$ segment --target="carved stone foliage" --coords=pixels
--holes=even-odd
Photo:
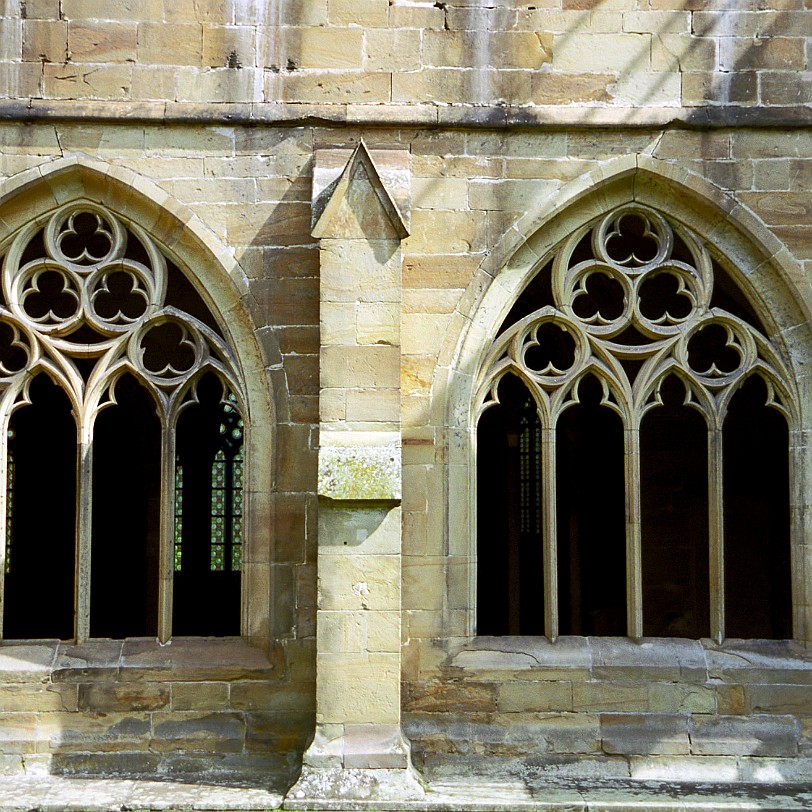
[[[798,426],[798,397],[792,378],[778,348],[766,337],[757,313],[704,243],[693,232],[650,208],[629,203],[576,230],[539,271],[506,320],[485,359],[477,381],[475,406],[477,416],[500,403],[500,383],[508,374],[522,380],[535,403],[543,439],[540,444],[544,513],[545,633],[553,639],[558,635],[556,541],[556,427],[564,411],[580,402],[578,389],[585,378],[597,379],[601,389],[600,404],[620,416],[623,428],[626,510],[627,633],[634,638],[643,635],[640,516],[640,428],[645,415],[663,404],[664,383],[677,377],[684,389],[684,405],[701,412],[708,430],[708,508],[710,563],[710,625],[713,638],[724,638],[724,550],[722,428],[734,395],[755,375],[765,383],[765,404],[783,413],[790,430]]]
[[[106,208],[88,201],[77,201],[37,219],[13,235],[2,249],[2,301],[0,308],[0,473],[5,478],[10,415],[30,402],[31,382],[43,373],[67,394],[77,430],[76,603],[75,637],[81,641],[89,636],[90,550],[92,515],[94,426],[101,411],[116,404],[122,378],[134,379],[151,394],[161,426],[160,542],[158,631],[163,640],[171,635],[173,565],[175,432],[180,414],[198,401],[198,383],[205,377],[217,377],[222,387],[222,402],[243,414],[245,398],[236,356],[216,327],[216,321],[180,271],[174,268],[149,234],[135,223],[127,223]],[[9,535],[5,527],[0,537],[5,545]],[[10,492],[5,488],[1,499],[7,500]]]

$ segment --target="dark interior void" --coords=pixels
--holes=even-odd
[[[621,418],[608,407],[600,405],[602,390],[600,383],[592,376],[586,376],[579,386],[580,402],[568,408],[559,419],[556,437],[557,459],[557,484],[559,631],[561,635],[604,635],[621,636],[626,634],[626,571],[624,457],[624,434]]]
[[[161,461],[161,431],[155,403],[147,391],[132,376],[124,375],[115,386],[116,404],[101,411],[96,420],[94,435],[93,508],[90,635],[110,638],[157,635]]]
[[[179,526],[182,540],[179,551],[177,530],[174,580],[173,633],[177,635],[240,635],[240,596],[241,574],[234,545],[238,538],[234,525],[237,520],[228,509],[224,511],[221,526],[213,522],[213,465],[218,451],[225,450],[224,481],[227,504],[234,499],[234,466],[230,463],[242,447],[242,432],[226,429],[233,424],[234,410],[221,402],[223,393],[222,384],[212,375],[207,375],[198,386],[198,403],[192,405],[181,414],[177,430],[177,464],[182,467],[182,512]],[[222,550],[212,551],[219,541]]]
[[[500,635],[511,634],[544,635],[544,575],[542,553],[542,520],[540,454],[541,430],[535,404],[527,388],[515,376],[507,375],[499,385],[500,404],[487,409],[479,421],[477,462],[478,546],[478,633],[482,635]]]
[[[44,375],[40,375],[30,384],[31,403],[18,409],[11,417],[9,442],[11,518],[5,579],[4,636],[11,639],[42,638],[69,639],[73,637],[75,536],[76,429],[67,395]]]
[[[645,636],[698,638],[710,635],[708,440],[706,421],[697,410],[684,405],[685,388],[673,375],[662,384],[662,403],[645,416],[640,433],[643,614]],[[624,445],[621,419],[601,402],[601,385],[590,375],[579,386],[580,401],[563,412],[556,430],[559,632],[565,635],[626,635],[626,587]],[[785,639],[792,636],[789,531],[788,430],[782,414],[765,405],[766,386],[755,376],[734,397],[724,426],[723,443],[725,593],[726,637]],[[506,375],[499,387],[500,403],[484,412],[478,427],[478,606],[477,627],[479,635],[544,634],[543,603],[541,430],[532,396],[517,378]]]
[[[671,375],[660,388],[664,405],[653,408],[643,419],[640,434],[641,458],[641,508],[643,607],[644,632],[645,636],[701,638],[709,635],[709,587],[707,425],[701,413],[684,405],[685,389],[677,377]]]
[[[775,409],[766,406],[766,386],[760,377],[752,377],[733,398],[723,429],[724,474],[725,592],[726,637],[738,637],[783,639],[792,637],[792,612],[789,535],[789,490],[788,429],[784,417]]]

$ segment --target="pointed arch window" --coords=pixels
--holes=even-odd
[[[726,269],[724,257],[716,257],[692,231],[649,207],[630,203],[580,228],[559,246],[516,301],[486,357],[477,382],[478,633],[487,634],[599,635],[781,638],[792,637],[790,558],[790,433],[798,424],[798,396],[782,355],[766,335],[761,319]]]
[[[78,200],[32,222],[5,242],[2,252],[2,298],[0,310],[0,475],[7,485],[0,492],[4,567],[0,590],[4,637],[65,638],[154,636],[167,640],[202,598],[177,583],[188,562],[211,554],[216,543],[229,552],[229,582],[196,582],[210,611],[190,634],[240,634],[240,574],[242,559],[242,475],[245,396],[237,359],[212,314],[190,282],[143,228],[94,203]],[[212,463],[203,471],[182,462],[196,448],[218,446],[224,450],[225,511],[215,539]],[[208,482],[208,499],[184,499],[184,492],[201,479]],[[31,594],[47,590],[49,601],[32,600]],[[186,528],[206,525],[208,534]]]

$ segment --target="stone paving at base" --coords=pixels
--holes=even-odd
[[[722,812],[726,810],[812,810],[812,781],[804,784],[680,784],[673,782],[544,780],[538,777],[517,778],[473,777],[469,775],[459,779],[445,779],[430,783],[425,800],[408,804],[355,801],[332,802],[328,809],[431,812],[509,812],[513,810],[571,812]],[[284,808],[284,791],[279,788],[232,786],[174,781],[61,777],[57,776],[0,777],[0,812],[134,812],[150,810],[169,812],[184,810],[275,810]]]

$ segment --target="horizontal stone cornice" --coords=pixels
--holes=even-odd
[[[421,127],[449,127],[457,129],[545,128],[603,128],[612,127],[645,128],[683,127],[700,129],[733,127],[778,128],[808,127],[812,125],[812,106],[752,107],[730,106],[682,107],[583,107],[485,106],[417,104],[333,104],[92,101],[23,99],[0,101],[0,121],[54,121],[131,122],[165,124],[244,125],[294,126],[299,125]]]

